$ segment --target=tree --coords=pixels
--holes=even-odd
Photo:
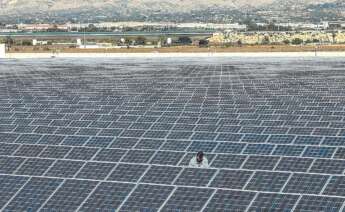
[[[303,40],[299,38],[296,38],[292,40],[292,44],[295,45],[299,45],[303,44]]]
[[[191,38],[186,36],[181,36],[183,37],[179,37],[177,42],[184,45],[190,45],[192,42]]]
[[[146,38],[142,36],[138,36],[135,40],[136,44],[139,45],[145,45],[146,42]]]
[[[11,47],[14,43],[14,40],[9,36],[6,37],[6,41],[5,41],[7,46],[7,50],[9,51]]]
[[[23,40],[22,43],[23,46],[31,46],[32,44],[33,43],[29,40]]]
[[[199,41],[199,47],[207,47],[209,43],[208,40],[204,39],[200,40]]]
[[[289,45],[290,44],[290,40],[287,39],[282,42],[286,45]]]
[[[242,45],[242,40],[240,38],[237,42],[237,45],[241,47]]]
[[[262,42],[263,45],[266,45],[270,43],[270,39],[269,36],[265,36]]]
[[[336,43],[336,39],[337,35],[335,32],[332,32],[332,43],[335,44]]]

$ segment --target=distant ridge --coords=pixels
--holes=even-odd
[[[100,20],[156,20],[164,19],[164,21],[203,21],[201,20],[210,21],[212,18],[217,17],[216,21],[243,20],[245,15],[260,18],[260,11],[268,11],[280,17],[289,16],[293,19],[304,17],[305,20],[314,20],[318,12],[324,12],[323,4],[327,6],[341,4],[343,0],[31,0],[29,4],[27,0],[0,0],[0,20],[15,21],[15,20],[36,22],[43,21],[58,21],[75,20],[84,21],[85,19]],[[335,11],[335,15],[344,18],[342,14]],[[176,17],[177,13],[181,17]]]

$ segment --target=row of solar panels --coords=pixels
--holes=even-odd
[[[117,128],[102,128],[49,126],[34,125],[0,124],[0,133],[25,134],[21,137],[40,136],[39,134],[69,135],[90,136],[113,136],[138,138],[175,139],[186,139],[212,141],[226,141],[262,143],[266,142],[273,143],[279,143],[279,141],[286,144],[292,143],[299,144],[305,144],[304,141],[309,140],[315,140],[307,144],[338,146],[344,141],[343,137],[335,137],[345,135],[344,129],[320,128],[288,127],[264,127],[260,128],[251,126],[223,125],[218,127],[210,125],[200,125],[182,124],[172,125],[167,123],[163,123],[155,128],[147,123],[136,123],[116,122]],[[84,124],[82,121],[77,124]],[[324,139],[319,136],[326,136]],[[211,132],[217,128],[216,132]],[[171,128],[169,130],[162,128]],[[262,133],[259,132],[265,129]]]
[[[0,150],[0,155],[6,156],[29,157],[52,158],[82,160],[89,160],[115,162],[119,162],[122,157],[122,162],[136,163],[147,163],[149,162],[154,164],[177,165],[181,158],[186,158],[182,161],[188,161],[194,153],[190,152],[172,151],[162,150],[158,151],[150,150],[137,150],[97,148],[62,146],[30,145],[22,145],[1,143]],[[285,169],[293,171],[307,171],[313,161],[313,165],[310,171],[315,172],[328,173],[340,172],[344,169],[345,150],[343,147],[342,151],[335,155],[333,159],[319,159],[316,157],[295,157],[283,156],[246,155],[234,154],[206,153],[210,161],[216,156],[217,156],[212,166],[222,168],[239,168],[244,160],[247,163],[242,167],[249,169],[254,169],[273,170],[275,166],[277,170],[283,170]],[[177,143],[173,145],[179,145]]]
[[[2,145],[1,150],[5,152],[9,149],[18,149],[19,152],[25,152],[30,149],[37,149],[37,151],[42,151],[47,144],[52,146],[56,151],[66,149],[71,149],[72,146],[75,149],[81,148],[85,151],[94,149],[96,153],[97,148],[108,148],[115,149],[120,148],[125,149],[133,149],[133,151],[143,152],[148,155],[153,155],[156,150],[186,152],[195,152],[202,151],[211,153],[222,154],[262,155],[283,156],[293,156],[300,157],[344,159],[345,146],[343,147],[342,143],[336,145],[340,147],[322,146],[296,145],[274,144],[252,143],[222,142],[193,141],[177,140],[163,140],[145,139],[121,138],[103,137],[80,137],[76,136],[58,137],[53,137],[49,139],[41,139],[41,135],[33,134],[22,134],[26,136],[17,138],[11,134],[2,134],[13,136],[2,139],[1,142],[12,143],[12,144]],[[18,144],[30,144],[33,146],[24,145],[19,148]],[[14,138],[17,140],[12,140]]]
[[[155,125],[143,122],[120,122],[106,123],[98,122],[97,125],[89,126],[87,121],[75,121],[66,126],[46,126],[50,123],[49,119],[36,124],[38,125],[25,123],[25,122],[36,122],[29,119],[20,119],[16,121],[8,121],[11,122],[24,122],[17,124],[0,124],[0,132],[28,133],[49,134],[63,134],[88,135],[111,136],[134,137],[136,136],[129,136],[134,134],[140,137],[142,136],[148,138],[172,138],[171,134],[183,131],[187,135],[182,138],[186,139],[190,138],[194,140],[213,140],[220,136],[218,134],[235,133],[242,135],[245,134],[257,134],[258,138],[262,134],[261,136],[267,138],[270,134],[287,135],[299,135],[322,136],[345,136],[345,130],[340,128],[326,128],[328,127],[318,128],[298,126],[279,126],[275,127],[269,126],[265,126],[261,127],[257,126],[223,125],[217,125],[207,124],[203,125],[185,124],[179,124],[175,125],[171,123],[163,122],[155,122]],[[294,124],[303,124],[300,122],[294,122]],[[101,126],[107,124],[109,128]],[[67,130],[71,131],[66,133],[62,130]]]
[[[312,195],[287,194],[268,192],[270,193],[259,193],[250,191],[230,190],[208,188],[190,187],[148,184],[137,184],[113,182],[88,181],[84,180],[28,177],[0,175],[0,207],[6,211],[36,211],[40,209],[43,211],[55,210],[64,211],[117,211],[118,208],[121,211],[156,211],[160,209],[164,211],[237,211],[290,211],[294,209],[297,211],[341,211],[344,206],[345,198]]]
[[[190,159],[196,154],[192,153],[187,154],[176,152],[157,152],[154,154],[145,155],[146,151],[137,151],[133,150],[126,153],[126,151],[117,149],[105,149],[98,151],[94,149],[89,149],[89,152],[81,152],[81,148],[73,149],[73,151],[65,151],[55,152],[55,148],[48,148],[39,155],[35,149],[28,153],[32,156],[0,156],[0,173],[12,174],[18,169],[23,168],[24,174],[42,175],[49,167],[55,163],[57,158],[63,164],[64,162],[68,164],[68,160],[81,164],[85,164],[85,161],[101,165],[105,165],[118,162],[125,163],[148,165],[175,166],[188,166]],[[339,175],[344,174],[345,166],[345,160],[321,159],[286,157],[256,156],[232,155],[216,155],[212,154],[207,156],[210,162],[211,168],[254,170],[282,172],[293,172],[330,175]],[[72,167],[66,167],[66,171]],[[21,166],[27,167],[27,170]]]

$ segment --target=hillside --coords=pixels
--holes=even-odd
[[[237,0],[33,0],[28,4],[28,0],[0,0],[0,21],[27,21],[31,22],[44,21],[84,21],[86,20],[91,21],[120,20],[124,21],[128,20],[181,21],[206,21],[227,22],[232,20],[241,21],[245,15],[250,15],[254,18],[260,18],[260,11],[267,11],[278,16],[288,16],[292,19],[296,18],[305,20],[312,19],[314,14],[324,10],[322,5],[336,4],[337,0]]]

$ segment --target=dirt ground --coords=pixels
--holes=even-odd
[[[9,53],[47,53],[51,52],[68,53],[196,53],[219,52],[223,53],[230,52],[312,52],[316,50],[319,51],[345,51],[345,45],[327,45],[315,47],[316,46],[301,46],[279,45],[259,45],[255,46],[243,46],[221,47],[207,47],[203,48],[194,46],[165,47],[159,48],[136,48],[106,49],[85,49],[71,48],[67,46],[44,46],[40,47],[24,46],[14,46],[10,49]]]

